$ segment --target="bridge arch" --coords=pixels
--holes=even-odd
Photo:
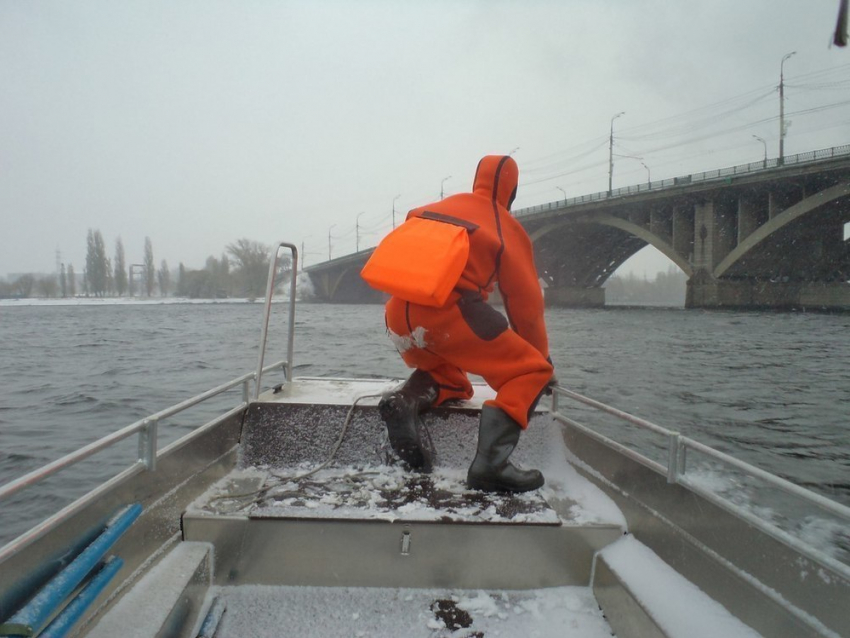
[[[750,253],[765,240],[790,224],[804,216],[815,212],[826,204],[846,196],[850,195],[850,182],[843,182],[830,187],[806,198],[791,206],[762,225],[742,241],[717,265],[712,274],[718,280],[731,269],[737,262]]]
[[[641,240],[643,243],[633,248],[630,253],[622,255],[616,264],[617,268],[627,259],[641,250],[647,245],[651,245],[668,258],[690,278],[693,274],[693,266],[684,255],[680,254],[667,240],[652,232],[646,227],[623,218],[608,213],[596,214],[591,220],[565,220],[550,223],[531,232],[530,237],[533,243],[545,236],[561,228],[579,223],[583,224],[605,226],[617,229]],[[612,270],[608,268],[605,275],[605,280],[617,269]]]

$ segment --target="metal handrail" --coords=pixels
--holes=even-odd
[[[610,191],[603,191],[516,210],[513,216],[521,217],[549,210],[561,209],[589,202],[607,200],[618,197],[651,191],[655,191],[675,186],[681,186],[721,179],[731,176],[758,172],[768,169],[778,168],[791,165],[798,165],[825,159],[850,155],[850,145],[840,146],[817,150],[784,157],[781,162],[777,158],[692,174],[623,187]]]
[[[285,247],[290,249],[292,253],[288,334],[287,350],[286,380],[291,382],[293,375],[293,361],[296,293],[296,282],[298,262],[298,251],[295,245],[285,242],[279,242],[270,261],[265,303],[264,317],[262,326],[256,377],[254,400],[258,400],[260,391],[264,357],[267,341],[272,298],[274,291],[274,282],[279,262],[279,256],[280,248]]]
[[[559,409],[557,397],[563,396],[594,408],[637,426],[668,438],[668,454],[667,465],[659,464],[636,452],[649,467],[665,469],[670,483],[680,483],[686,471],[686,456],[683,452],[690,448],[718,461],[724,463],[765,482],[782,491],[805,500],[829,512],[850,522],[850,508],[784,479],[673,431],[559,386],[553,390],[553,412],[564,418]],[[599,437],[608,438],[603,435],[596,433]],[[624,446],[609,439],[618,446]]]
[[[156,466],[157,446],[157,424],[163,419],[170,417],[243,384],[243,401],[238,407],[245,407],[248,403],[250,381],[255,380],[259,384],[256,372],[251,372],[202,393],[135,422],[117,431],[103,437],[87,445],[0,487],[0,502],[23,489],[40,482],[62,470],[75,464],[135,434],[139,434],[140,462],[149,470],[154,470]],[[287,362],[279,361],[265,368],[262,372],[285,368]]]
[[[692,449],[710,458],[733,467],[746,475],[762,480],[770,486],[800,499],[850,523],[850,508],[694,440],[640,418],[556,385],[553,389],[551,412],[558,419],[580,430],[589,436],[612,449],[662,475],[666,474],[668,482],[682,485],[718,506],[739,516],[755,527],[827,565],[850,578],[850,567],[819,550],[798,539],[776,525],[757,516],[689,479],[686,475],[686,449]],[[639,427],[667,437],[668,441],[668,454],[666,466],[645,456],[639,452],[566,416],[560,410],[558,396],[563,396],[616,417]]]

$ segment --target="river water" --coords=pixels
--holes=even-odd
[[[615,307],[597,310],[547,309],[547,321],[557,376],[562,385],[686,435],[845,504],[850,502],[850,315],[738,312]],[[0,485],[117,429],[256,368],[262,312],[261,303],[171,304],[114,304],[94,303],[70,305],[0,305]],[[296,376],[405,377],[408,373],[385,335],[381,306],[300,304],[297,309],[295,353]],[[136,438],[0,504],[0,545],[135,459]],[[240,399],[239,390],[218,401],[160,424],[160,445],[164,445]],[[285,358],[287,304],[274,305],[267,363]]]

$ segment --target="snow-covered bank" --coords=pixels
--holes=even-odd
[[[233,298],[209,299],[178,297],[135,297],[131,298],[125,297],[75,297],[73,298],[33,298],[11,299],[0,299],[0,307],[33,306],[96,306],[119,305],[163,305],[186,304],[242,304],[249,303],[260,304],[264,303],[264,299],[251,300],[247,298]],[[288,298],[281,296],[273,300],[274,303],[287,302]]]

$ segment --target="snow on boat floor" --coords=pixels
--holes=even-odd
[[[368,638],[470,638],[528,636],[543,638],[610,638],[613,634],[589,587],[563,587],[521,591],[479,591],[391,588],[241,586],[216,588],[212,593],[225,602],[226,609],[216,634],[217,638],[240,638],[244,636],[259,638],[313,637],[326,638],[344,636]]]
[[[219,482],[193,505],[191,513],[219,515],[238,514],[254,518],[389,520],[403,522],[511,523],[560,525],[562,521],[539,492],[515,495],[488,493],[465,488],[465,473],[443,469],[427,474],[405,472],[400,466],[363,465],[322,469],[303,478],[310,470],[309,466],[303,466],[286,474],[267,469],[252,468],[233,472]]]

